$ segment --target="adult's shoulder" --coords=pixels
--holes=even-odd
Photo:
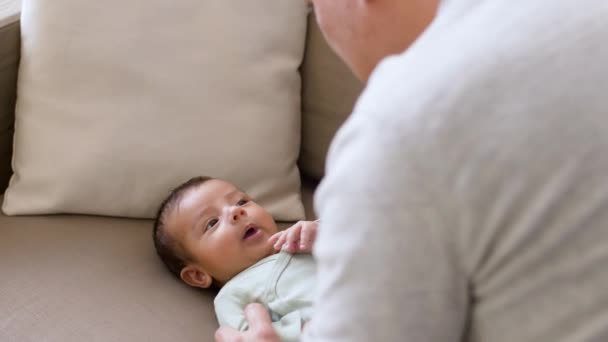
[[[604,67],[608,56],[608,47],[604,44],[608,23],[604,19],[608,14],[608,3],[596,1],[585,1],[586,11],[579,10],[583,4],[564,0],[531,2],[513,5],[510,1],[461,0],[446,2],[435,21],[413,46],[402,54],[385,59],[374,72],[355,112],[365,113],[366,117],[388,121],[389,126],[405,121],[410,126],[412,119],[423,120],[433,115],[444,116],[447,111],[453,120],[471,119],[495,111],[526,112],[514,104],[518,102],[535,112],[568,100],[563,96],[566,90],[571,97],[601,97],[601,87],[608,83],[608,69]]]
[[[328,158],[328,174],[336,173],[339,177],[354,167],[365,165],[369,177],[375,169],[368,166],[373,162],[385,166],[376,173],[381,174],[391,167],[416,167],[426,174],[425,180],[442,184],[441,188],[450,189],[459,184],[471,185],[464,190],[471,193],[472,181],[486,179],[502,181],[509,177],[497,177],[497,172],[528,177],[533,169],[544,175],[549,165],[559,168],[565,156],[587,155],[599,145],[608,123],[605,114],[608,102],[602,91],[608,87],[608,69],[604,66],[608,57],[608,47],[604,43],[608,22],[597,19],[608,14],[608,6],[602,2],[588,2],[594,11],[579,11],[567,16],[578,5],[566,0],[513,4],[507,1],[463,1],[445,3],[470,3],[466,9],[444,9],[437,20],[413,46],[402,54],[386,58],[375,70],[349,119],[336,136]],[[391,177],[404,177],[404,173],[392,172]],[[556,26],[566,16],[569,21]]]
[[[486,153],[491,144],[508,158],[545,152],[534,150],[563,140],[563,131],[568,130],[573,134],[570,142],[575,146],[577,138],[607,124],[604,113],[608,102],[602,91],[608,87],[608,69],[604,66],[608,57],[608,47],[604,42],[608,24],[603,18],[608,14],[606,2],[588,2],[589,11],[573,11],[581,5],[567,0],[513,4],[507,1],[463,1],[445,2],[451,5],[444,9],[434,23],[412,47],[402,54],[386,58],[376,69],[342,133],[374,134],[370,128],[375,126],[385,144],[398,144],[418,147],[421,155],[432,156],[443,153],[445,158],[461,153]]]

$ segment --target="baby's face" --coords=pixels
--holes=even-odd
[[[172,236],[181,243],[187,254],[194,259],[189,266],[197,268],[211,277],[220,284],[224,284],[238,273],[265,257],[275,253],[272,245],[268,242],[268,238],[278,231],[277,225],[270,214],[233,185],[222,180],[212,179],[185,194],[175,209],[168,217],[167,228]]]

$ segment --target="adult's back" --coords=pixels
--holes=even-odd
[[[354,112],[333,143],[328,162],[327,175],[317,195],[317,210],[322,220],[315,253],[319,263],[318,307],[309,328],[310,340],[379,341],[608,341],[608,112],[608,2],[601,0],[544,0],[515,2],[506,0],[445,0],[434,23],[407,52],[384,61],[374,72]]]

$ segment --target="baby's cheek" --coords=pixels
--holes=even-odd
[[[279,232],[278,226],[277,225],[273,218],[270,215],[265,221],[264,226],[268,228],[271,235],[276,233]]]

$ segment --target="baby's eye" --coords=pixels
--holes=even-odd
[[[218,222],[220,220],[216,219],[212,219],[208,221],[206,225],[205,230],[207,230],[214,227]]]
[[[242,206],[248,203],[250,201],[246,199],[242,199],[238,201],[237,204],[238,206]]]

